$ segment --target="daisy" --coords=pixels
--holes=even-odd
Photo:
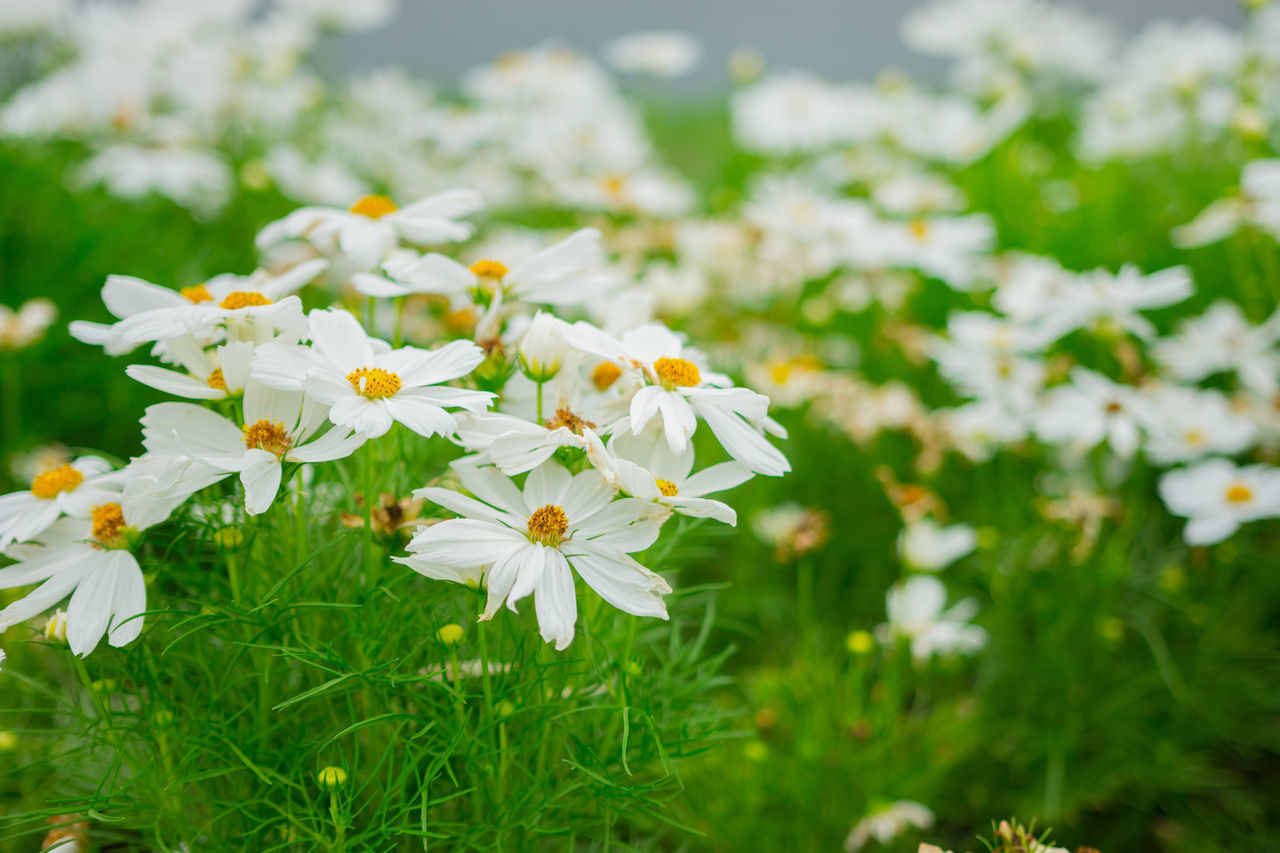
[[[83,657],[94,650],[105,634],[110,645],[124,647],[141,633],[146,602],[145,585],[141,570],[131,550],[141,532],[137,526],[131,525],[120,503],[110,502],[94,507],[88,519],[66,518],[55,523],[41,534],[39,543],[13,545],[4,552],[17,563],[0,570],[0,589],[40,583],[37,588],[0,611],[0,633],[41,613],[71,594],[66,621],[66,638],[73,652]]]
[[[649,502],[627,498],[619,500],[595,470],[573,474],[551,461],[529,472],[522,490],[496,469],[455,466],[463,485],[475,498],[432,486],[413,493],[464,516],[425,527],[408,543],[409,556],[394,559],[433,579],[483,583],[489,592],[481,619],[489,620],[504,602],[514,613],[516,603],[532,594],[542,639],[562,650],[574,639],[577,608],[573,574],[574,570],[603,598],[617,608],[635,615],[668,618],[662,595],[672,591],[665,580],[627,555],[652,546],[670,510]]]
[[[1280,516],[1280,469],[1264,465],[1238,467],[1228,459],[1212,458],[1190,467],[1164,473],[1158,484],[1158,492],[1171,514],[1189,519],[1182,536],[1189,545],[1208,545],[1220,542],[1233,534],[1242,524],[1253,520]]]
[[[55,465],[40,472],[34,477],[28,490],[0,496],[0,550],[11,543],[33,539],[64,515],[83,519],[88,517],[93,506],[119,500],[122,478],[105,460],[98,457],[84,456],[69,462]]]
[[[57,318],[57,309],[49,299],[37,298],[28,300],[15,311],[7,306],[0,305],[0,349],[22,349],[38,341]]]
[[[329,407],[328,418],[335,425],[357,431],[369,439],[385,435],[397,421],[423,436],[454,433],[457,423],[444,407],[459,407],[473,411],[487,409],[495,395],[489,393],[440,385],[467,375],[484,360],[484,351],[469,341],[454,341],[433,352],[413,347],[389,350],[383,342],[370,338],[354,315],[340,309],[311,311],[308,321],[312,346],[265,345],[258,350],[251,370],[254,378],[266,385],[286,391],[300,391]]]
[[[255,346],[251,341],[235,341],[206,351],[193,336],[184,336],[166,341],[167,353],[186,369],[186,373],[150,365],[128,365],[126,375],[145,385],[170,394],[191,399],[218,400],[240,396],[248,379]]]
[[[1136,410],[1148,437],[1144,450],[1155,463],[1165,465],[1194,461],[1208,455],[1232,456],[1244,452],[1254,443],[1257,431],[1256,425],[1244,414],[1234,408],[1230,400],[1220,391],[1171,385],[1161,385],[1142,394],[1142,405]]]
[[[784,456],[765,439],[762,433],[766,431],[785,437],[785,431],[767,416],[769,398],[744,388],[731,387],[728,377],[706,371],[686,355],[701,361],[701,355],[685,348],[681,338],[659,323],[648,324],[626,332],[619,341],[587,323],[580,321],[569,328],[570,343],[580,349],[640,373],[647,384],[632,397],[630,408],[630,430],[637,435],[660,414],[666,440],[673,454],[683,454],[696,430],[698,416],[704,420],[728,453],[752,471],[769,476],[780,476],[791,469]]]
[[[931,518],[925,517],[905,526],[898,539],[898,552],[901,559],[910,567],[925,571],[937,571],[943,569],[972,552],[977,544],[977,533],[971,526],[964,524],[944,526]]]
[[[874,839],[881,844],[887,844],[903,833],[912,828],[927,829],[934,823],[934,815],[932,811],[918,802],[904,800],[891,803],[885,803],[876,808],[853,827],[844,842],[844,848],[847,853],[856,853],[864,847],[869,840]]]
[[[316,435],[326,421],[326,408],[300,392],[280,391],[251,380],[246,386],[243,401],[245,422],[241,425],[203,407],[186,403],[161,403],[148,408],[142,419],[144,447],[157,458],[177,464],[199,463],[184,470],[184,477],[205,477],[210,470],[220,479],[236,473],[245,489],[245,509],[251,516],[265,512],[273,503],[281,483],[284,462],[309,463],[329,461],[347,457],[365,442],[367,436],[337,427]]]
[[[915,575],[889,589],[886,595],[887,622],[875,627],[876,638],[883,643],[892,643],[899,639],[909,641],[912,655],[917,662],[922,662],[937,654],[973,654],[986,644],[987,635],[983,628],[968,624],[978,607],[972,598],[966,598],[944,611],[947,594],[943,583],[932,575]]]
[[[1133,389],[1113,382],[1103,375],[1080,367],[1072,369],[1070,383],[1051,390],[1043,407],[1035,416],[1035,429],[1038,436],[1049,443],[1069,443],[1087,451],[1104,440],[1121,459],[1131,458],[1139,446],[1138,402]]]
[[[593,270],[604,259],[600,232],[593,228],[584,228],[528,257],[510,263],[488,258],[480,259],[469,267],[442,254],[431,252],[414,263],[385,270],[397,280],[392,281],[373,275],[357,276],[353,282],[362,293],[377,297],[396,297],[419,293],[469,297],[473,302],[490,306],[519,302],[559,306],[580,304],[594,297],[611,281]]]

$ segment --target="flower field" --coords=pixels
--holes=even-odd
[[[0,2],[0,851],[955,851],[1269,851],[1280,822],[1280,5],[1252,0],[1242,29],[1203,20],[1156,21],[1125,35],[1103,18],[1044,0],[940,0],[904,5],[900,36],[912,50],[950,63],[944,80],[830,80],[745,49],[714,57],[686,32],[638,32],[608,44],[543,43],[496,57],[480,52],[459,80],[425,80],[393,67],[346,76],[333,71],[334,39],[396,25],[394,0]],[[719,96],[683,96],[669,81],[716,62],[726,68]]]

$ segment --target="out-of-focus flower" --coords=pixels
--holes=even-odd
[[[752,521],[753,530],[762,541],[774,546],[776,560],[783,563],[790,562],[825,546],[829,539],[829,514],[822,510],[789,502],[759,513]]]
[[[894,802],[881,804],[854,825],[844,842],[844,848],[847,853],[856,853],[864,848],[869,840],[873,839],[882,844],[887,844],[903,833],[913,828],[925,829],[933,825],[934,813],[922,804],[912,801],[902,800]]]
[[[1183,535],[1187,543],[1193,545],[1208,545],[1222,541],[1231,535],[1244,523],[1259,519],[1280,516],[1280,469],[1262,465],[1239,467],[1227,459],[1210,459],[1188,468],[1174,470],[1162,475],[1158,487],[1160,496],[1171,513],[1189,519]]]
[[[619,70],[647,74],[659,77],[676,77],[685,75],[696,65],[701,55],[701,46],[696,38],[688,33],[676,31],[633,32],[616,40],[606,48],[606,57],[610,64]]]
[[[968,623],[978,610],[974,599],[966,598],[944,611],[947,595],[945,587],[934,575],[915,575],[891,588],[886,595],[887,622],[876,627],[875,634],[880,643],[891,644],[903,639],[909,643],[913,658],[919,663],[936,655],[959,654],[974,654],[987,643],[986,630]]]
[[[37,298],[24,302],[16,312],[8,306],[0,305],[0,349],[21,349],[27,347],[40,340],[46,331],[57,319],[57,309],[49,299]]]
[[[943,526],[933,519],[926,517],[905,525],[898,539],[898,550],[900,558],[911,568],[926,571],[937,571],[948,566],[972,552],[977,544],[977,534],[973,527],[963,524]]]

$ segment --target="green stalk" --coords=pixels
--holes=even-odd
[[[0,424],[3,424],[5,445],[10,448],[14,447],[22,432],[22,414],[21,407],[22,399],[21,376],[15,352],[8,352],[0,360],[0,389],[3,393],[0,399]]]

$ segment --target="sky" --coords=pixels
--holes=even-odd
[[[392,24],[379,30],[345,37],[340,46],[342,69],[357,72],[395,64],[439,82],[452,82],[464,69],[492,60],[504,52],[552,39],[597,56],[610,40],[636,30],[679,29],[694,33],[705,45],[701,66],[676,86],[686,92],[715,92],[727,85],[726,60],[733,48],[750,45],[761,53],[770,67],[800,67],[836,80],[869,80],[886,68],[899,68],[922,80],[941,79],[946,63],[912,53],[901,41],[897,27],[904,14],[924,0],[404,0],[400,15]],[[1125,33],[1135,33],[1151,20],[1208,18],[1239,26],[1244,16],[1238,0],[1072,0],[1071,4],[1111,19]]]

